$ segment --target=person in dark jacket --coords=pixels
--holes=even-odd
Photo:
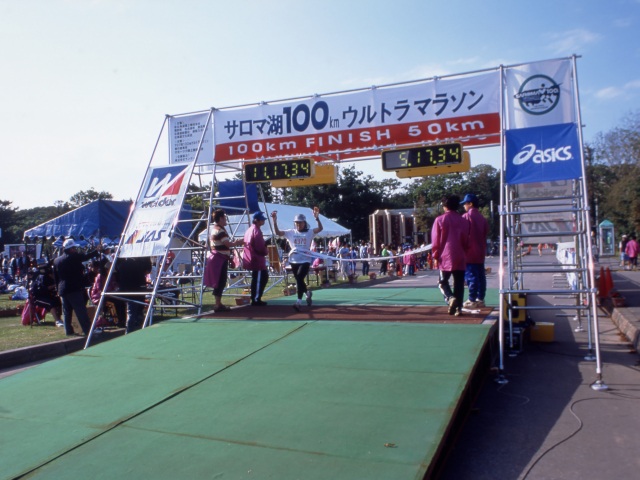
[[[244,236],[243,259],[243,267],[252,272],[251,291],[251,305],[258,306],[265,306],[268,302],[262,301],[262,297],[269,278],[266,262],[268,251],[261,228],[265,224],[266,218],[262,212],[258,211],[253,216],[253,221],[252,225],[246,232]]]
[[[71,238],[64,240],[63,247],[64,253],[54,261],[54,276],[57,287],[58,293],[62,300],[64,325],[66,335],[71,336],[75,334],[72,323],[72,315],[74,311],[85,336],[89,333],[91,325],[86,306],[87,298],[85,290],[85,271],[83,263],[91,259],[95,252],[82,253],[78,251],[76,242]]]
[[[140,329],[142,325],[145,295],[135,295],[127,296],[126,293],[145,292],[147,289],[147,275],[151,270],[151,261],[150,257],[136,257],[134,258],[122,258],[117,261],[116,267],[118,285],[123,297],[127,298],[127,308],[126,331],[127,334]]]

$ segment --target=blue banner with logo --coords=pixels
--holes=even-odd
[[[507,130],[505,134],[506,148],[506,160],[505,179],[507,184],[515,184],[547,181],[577,179],[582,176],[578,131],[576,124],[572,123]]]

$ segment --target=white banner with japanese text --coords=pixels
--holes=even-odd
[[[514,129],[572,123],[576,123],[576,104],[572,78],[573,72],[573,65],[571,59],[561,59],[530,63],[505,69],[506,84],[505,97],[508,129]]]
[[[193,162],[196,156],[198,149],[198,145],[201,145],[197,164],[212,163],[213,159],[213,143],[212,122],[209,120],[210,112],[203,113],[173,117],[169,117],[169,164],[187,164]]]
[[[264,104],[243,108],[216,110],[214,114],[215,162],[232,160],[287,157],[303,155],[318,156],[333,156],[339,160],[375,155],[379,149],[424,142],[441,142],[460,141],[465,147],[500,144],[500,88],[499,71],[473,75],[430,80],[406,85],[373,88],[356,92],[318,96],[298,101]]]
[[[170,240],[170,233],[175,224],[181,208],[188,184],[189,174],[192,164],[187,165],[155,167],[149,168],[139,197],[124,235],[124,242],[120,250],[120,256],[124,258],[131,257],[158,256],[164,255]]]

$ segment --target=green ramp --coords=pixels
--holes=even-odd
[[[313,290],[313,301],[314,305],[326,306],[355,305],[361,306],[366,305],[389,306],[394,305],[411,305],[442,306],[446,305],[442,295],[437,287],[391,287],[385,284],[382,288],[373,287],[355,288],[350,287],[340,288],[319,289]],[[498,289],[487,288],[485,303],[489,306],[498,306]],[[298,296],[292,295],[268,300],[270,305],[284,305],[293,304]]]
[[[302,323],[265,325],[258,323],[239,322],[235,324],[217,324],[213,329],[210,323],[189,324],[180,329],[170,323],[157,325],[137,332],[46,363],[0,380],[0,478],[12,478],[52,459],[98,436],[168,398],[227,368],[236,362],[297,329]]]
[[[42,455],[26,455],[31,458],[5,478],[24,471],[26,462],[33,469],[29,477],[57,479],[114,478],[223,478],[324,479],[330,478],[405,479],[421,478],[432,463],[488,337],[489,326],[345,322],[237,322],[213,321],[198,323],[168,322],[124,338],[128,345],[115,340],[68,359],[73,363],[52,362],[47,369],[37,368],[9,383],[0,383],[3,397],[9,389],[16,404],[19,388],[31,389],[53,371],[61,379],[64,371],[72,378],[74,370],[93,370],[94,376],[68,381],[50,397],[59,416],[48,420],[59,426],[58,435],[41,420],[28,424],[32,440],[46,430],[51,436],[46,445],[57,445],[57,451]],[[94,424],[76,414],[60,415],[65,405],[79,411],[89,397],[100,398],[122,381],[124,367],[128,386],[109,398],[109,405],[99,404],[92,411],[102,411]],[[89,438],[70,438],[61,431],[92,427],[101,431]],[[0,450],[0,463],[13,466],[17,457]],[[20,441],[20,457],[26,453],[24,432]],[[110,406],[114,397],[127,406]],[[93,391],[79,400],[76,396],[86,390]],[[114,364],[117,357],[124,357],[125,362]],[[1,437],[9,437],[3,424]],[[137,362],[154,363],[146,367]]]

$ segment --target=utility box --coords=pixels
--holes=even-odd
[[[538,322],[530,328],[530,340],[534,342],[539,342],[548,343],[554,341],[554,330],[555,324],[548,322]]]

